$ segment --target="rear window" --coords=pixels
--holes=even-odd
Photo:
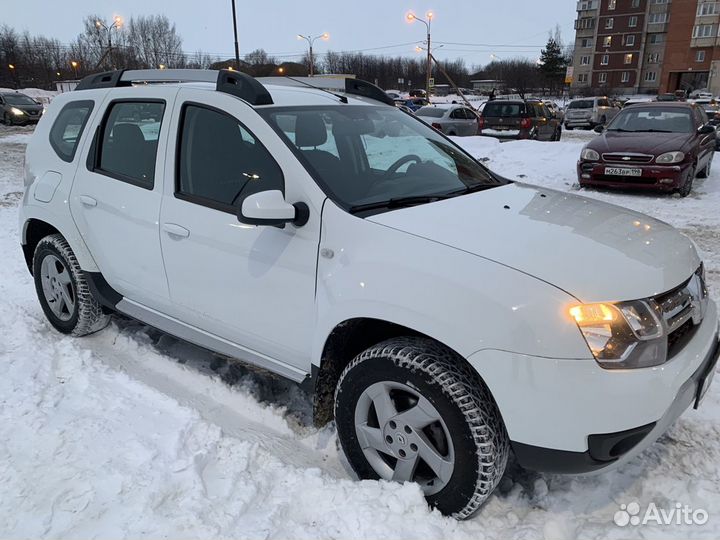
[[[60,112],[50,130],[49,139],[51,145],[58,157],[67,162],[72,162],[79,142],[90,114],[94,105],[93,101],[88,100],[84,101],[77,101],[66,104]]]
[[[568,106],[568,109],[589,109],[593,108],[593,100],[577,100],[579,101],[575,101],[571,102]]]
[[[120,101],[112,104],[104,125],[98,162],[100,170],[109,176],[148,189],[154,189],[154,176],[158,139],[164,111],[164,102],[156,101]]]
[[[416,112],[416,116],[422,116],[436,118],[440,118],[444,116],[446,109],[431,107],[423,107]]]
[[[521,103],[504,103],[493,101],[486,104],[483,110],[483,116],[490,117],[521,117],[525,112],[525,106]]]

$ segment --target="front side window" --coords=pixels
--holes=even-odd
[[[59,157],[66,162],[72,162],[80,139],[95,102],[89,100],[71,102],[65,105],[58,115],[50,130],[49,138],[51,146]]]
[[[247,196],[261,191],[272,190],[284,191],[284,180],[281,168],[258,139],[233,117],[221,112],[197,105],[186,105],[181,119],[176,190],[178,197],[220,210],[234,213],[241,202]]]
[[[148,189],[154,188],[154,177],[158,142],[165,106],[164,102],[156,101],[125,101],[111,104],[103,125],[98,157],[95,170],[123,181]]]
[[[407,198],[436,196],[440,197],[455,196],[470,191],[498,186],[503,183],[462,150],[450,142],[424,122],[389,107],[359,106],[346,105],[342,106],[319,106],[266,108],[258,112],[284,137],[288,145],[331,198],[349,211],[358,212],[372,206],[391,208]]]

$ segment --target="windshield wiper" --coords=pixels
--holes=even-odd
[[[609,131],[628,132],[637,132],[637,130],[629,130],[621,128],[609,128],[605,131]]]
[[[348,211],[353,214],[358,212],[383,208],[399,208],[417,205],[418,204],[424,204],[449,198],[453,195],[445,194],[432,194],[428,195],[408,196],[404,197],[392,198],[387,200],[374,202],[351,206]]]
[[[355,213],[370,210],[385,208],[398,208],[430,203],[455,197],[461,195],[472,193],[492,188],[498,186],[494,185],[478,184],[480,185],[470,186],[458,190],[445,193],[411,196],[392,198],[388,200],[356,205],[349,208],[350,213]]]
[[[654,133],[673,133],[673,131],[669,130],[649,129],[645,129],[647,130],[639,130],[643,132]]]

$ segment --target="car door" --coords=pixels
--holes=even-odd
[[[471,110],[467,108],[462,108],[466,120],[463,131],[465,136],[474,136],[478,134],[478,118],[476,114]]]
[[[297,159],[268,124],[245,102],[224,93],[185,88],[179,91],[171,130],[175,143],[169,150],[167,161],[171,165],[166,171],[166,186],[160,218],[161,230],[160,236],[172,303],[180,318],[199,329],[243,347],[254,359],[262,358],[267,367],[287,373],[287,366],[295,366],[297,373],[308,373],[315,316],[315,286],[320,227],[320,210],[324,197]],[[281,190],[291,203],[304,202],[310,207],[310,219],[303,227],[253,226],[240,223],[236,213],[246,195],[267,190]]]
[[[453,108],[448,115],[448,123],[447,134],[457,135],[458,136],[463,135],[464,124],[465,116],[461,108]]]
[[[164,168],[164,157],[167,138],[167,116],[173,104],[174,92],[158,87],[117,89],[109,93],[91,129],[94,134],[83,150],[86,158],[77,169],[70,196],[70,210],[79,230],[96,263],[107,282],[125,297],[159,308],[167,304],[168,291],[160,248],[158,224]]]

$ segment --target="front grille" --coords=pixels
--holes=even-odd
[[[660,309],[668,334],[668,360],[679,353],[692,338],[704,315],[704,307],[707,302],[707,292],[702,275],[702,265],[690,278],[677,287],[654,298]]]
[[[650,163],[654,159],[653,155],[629,153],[605,153],[601,156],[605,162],[616,163],[625,163],[629,164],[636,163]]]

